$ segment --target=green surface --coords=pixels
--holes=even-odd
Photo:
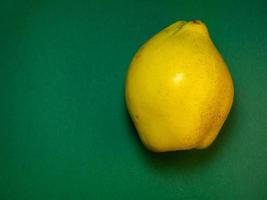
[[[0,194],[0,200],[69,199],[197,199],[267,199],[267,170],[267,55],[267,10],[264,1],[205,1],[206,3],[199,1],[100,1],[35,1],[1,1],[0,6]],[[235,85],[235,102],[231,113],[223,129],[213,145],[205,150],[157,154],[148,152],[140,142],[127,114],[124,102],[124,81],[128,65],[137,48],[148,38],[166,26],[180,19],[188,20],[201,19],[208,25],[212,38],[228,64],[233,76]]]

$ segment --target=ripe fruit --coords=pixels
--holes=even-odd
[[[195,148],[199,149],[207,147],[213,142],[221,128],[230,110],[233,100],[233,83],[227,67],[218,51],[211,40],[206,25],[200,21],[178,21],[161,31],[146,42],[138,51],[131,62],[127,76],[126,82],[125,93],[127,106],[131,117],[142,141],[150,150],[160,152],[190,149]]]

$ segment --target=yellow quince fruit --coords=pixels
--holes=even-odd
[[[148,149],[157,152],[161,152],[191,149],[195,148],[200,149],[205,148],[211,144],[218,134],[232,106],[234,92],[232,79],[226,64],[210,38],[206,25],[202,21],[195,20],[189,22],[179,21],[169,26],[161,31],[150,39],[138,50],[129,67],[126,81],[125,92],[127,107],[139,135],[142,141]]]

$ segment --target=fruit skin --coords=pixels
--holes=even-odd
[[[214,140],[218,134],[232,106],[234,91],[232,78],[224,61],[211,40],[206,26],[203,22],[194,20],[189,22],[179,21],[169,26],[161,31],[146,42],[137,52],[130,64],[126,80],[125,91],[125,95],[127,107],[139,135],[146,147],[152,151],[161,152],[191,149],[195,148],[200,149],[208,147]]]

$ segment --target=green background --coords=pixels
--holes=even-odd
[[[1,1],[0,6],[0,194],[0,200],[42,199],[147,199],[267,199],[267,170],[267,55],[267,10],[264,1],[176,1],[96,1],[33,1]],[[229,117],[215,143],[209,149],[157,154],[149,152],[143,147],[129,118],[124,103],[124,82],[129,62],[140,45],[150,37],[169,24],[181,19],[186,20],[200,19],[205,22],[216,45],[228,64],[235,82],[235,102]]]

